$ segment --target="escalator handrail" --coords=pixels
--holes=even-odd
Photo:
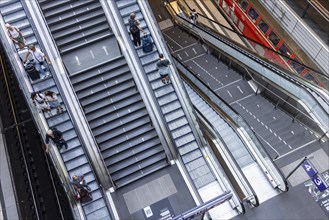
[[[306,90],[306,86],[302,85],[301,85],[297,82],[296,82],[289,77],[285,75],[282,79],[286,80],[287,78],[291,81],[290,82],[297,86],[310,96],[307,96],[312,99],[315,103],[319,104],[315,106],[319,106],[321,108],[319,113],[321,113],[320,115],[324,113],[325,114],[327,108],[322,105],[322,103],[317,100],[313,95],[313,94],[314,93],[310,94],[310,91]],[[202,27],[196,26],[194,27],[196,27],[207,34],[224,43],[233,49],[238,51],[243,54],[249,58],[254,59],[253,56],[236,46],[232,45],[231,45],[224,40],[217,37],[212,33],[208,31],[203,29]],[[258,63],[266,68],[269,68],[272,73],[272,70],[277,71],[273,66],[266,64],[267,63],[262,64],[263,61],[257,59],[253,61]],[[307,88],[318,95],[324,102],[329,104],[324,98],[324,97],[314,90]],[[174,15],[176,16],[184,22],[189,23],[187,24],[191,25],[191,23],[185,19],[178,15]],[[328,129],[322,124],[321,124],[320,128],[323,128],[323,132],[326,133]],[[186,28],[183,23],[177,20],[177,22],[183,25],[181,26]],[[312,111],[314,106],[312,107],[313,106],[308,106]],[[227,56],[231,58],[232,59],[229,55]],[[170,7],[172,7],[171,4]]]
[[[106,167],[105,162],[101,156],[100,149],[96,146],[97,141],[93,135],[89,135],[87,138],[89,142],[88,147],[86,145],[85,140],[80,137],[85,137],[80,130],[76,128],[77,136],[79,140],[85,147],[82,148],[84,152],[87,157],[89,165],[93,168],[92,170],[97,180],[103,180],[104,176],[108,177],[112,186],[114,187],[113,181]],[[57,66],[57,69],[61,70],[62,74],[53,74],[53,78],[60,93],[65,94],[63,89],[61,85],[60,80],[60,76],[62,79],[62,81],[66,81],[69,85],[69,89],[73,91],[73,99],[77,100],[75,104],[76,104],[75,109],[83,109],[75,92],[67,71],[64,67],[57,45],[51,48],[56,61],[53,64],[53,66]],[[48,33],[47,38],[39,41],[40,46],[45,50],[45,46],[43,41],[48,40],[49,45],[56,45],[55,39],[54,39],[47,22],[45,18],[42,14],[42,10],[40,4],[35,1],[27,1],[33,8],[33,12],[34,14],[38,13],[37,20],[41,20],[38,24]],[[80,116],[84,119],[79,119],[77,120],[82,121],[82,125],[87,127],[87,133],[92,134],[92,131],[88,122],[86,116],[83,112]],[[69,105],[68,112],[72,121],[76,122],[77,118],[72,116],[75,114],[71,112],[73,107]],[[103,198],[105,195],[102,189],[108,184],[102,181],[98,181],[103,184],[100,188],[103,194]],[[99,175],[95,170],[99,170],[99,167],[102,167],[101,171],[103,175]],[[62,99],[69,103],[67,96],[63,95]],[[97,164],[91,159],[95,157],[92,155],[96,155],[97,158]],[[96,151],[97,153],[90,154],[90,151]],[[38,30],[35,34],[40,38]],[[92,145],[92,149],[88,148]],[[102,164],[98,166],[97,165],[98,164]]]
[[[219,26],[236,34],[240,37],[244,38],[263,47],[272,52],[289,60],[294,62],[319,74],[324,77],[329,79],[329,76],[311,67],[307,66],[299,61],[297,60],[295,60],[288,56],[277,51],[272,48],[265,45],[261,42],[255,41],[255,40],[243,35],[235,30],[225,26],[225,25],[219,23],[219,22],[212,19],[202,14],[198,14],[198,16],[200,16],[205,19],[214,23]],[[189,9],[190,10],[192,10],[188,4],[187,5],[186,0],[182,0]],[[218,7],[215,3],[215,7],[218,8]],[[229,40],[231,40],[228,38],[224,38]],[[304,80],[306,79],[300,78]],[[215,33],[218,34],[220,33]],[[256,55],[257,57],[257,54]]]
[[[25,72],[23,65],[20,61],[20,58],[13,43],[7,35],[7,31],[3,30],[4,22],[2,16],[0,16],[0,26],[3,28],[0,28],[0,38],[7,53],[10,58],[10,62],[13,69],[16,74],[15,75],[23,92],[24,97],[31,113],[34,122],[41,137],[46,137],[46,130],[48,130],[48,125],[45,118],[43,114],[38,112],[35,107],[30,100],[30,95],[33,89]],[[50,143],[49,153],[48,154],[63,184],[64,188],[68,194],[69,203],[74,214],[78,218],[85,218],[80,205],[74,198],[75,192],[70,182],[70,178],[64,163],[56,146],[52,143]]]
[[[258,198],[254,190],[251,186],[249,182],[245,176],[241,168],[238,164],[236,160],[230,150],[229,150],[227,145],[221,136],[218,131],[213,125],[204,115],[200,110],[195,107],[194,108],[194,109],[202,118],[207,124],[207,126],[210,126],[216,136],[216,139],[218,139],[225,149],[226,152],[234,163],[234,166],[238,171],[242,177],[247,186],[249,191],[251,191],[251,195],[248,196],[253,196],[255,199],[255,203],[252,205],[256,207],[260,205],[259,204]],[[238,136],[237,131],[231,126],[229,122],[228,122],[223,118],[224,121],[227,122],[227,123]],[[190,85],[187,81],[183,80],[191,87],[193,87],[193,85]],[[215,109],[213,109],[216,113],[217,113]],[[207,102],[206,100],[203,101]]]
[[[238,184],[239,189],[237,190],[231,180],[228,176],[229,176],[226,171],[220,162],[219,164],[217,158],[213,155],[213,151],[210,147],[206,150],[209,152],[208,155],[213,164],[217,164],[218,166],[219,167],[213,169],[218,170],[220,170],[221,175],[218,175],[217,181],[221,183],[221,187],[224,192],[228,191],[229,190],[234,192],[234,196],[232,198],[233,205],[233,209],[236,209],[243,214],[245,214],[245,208],[243,202],[248,200],[241,200],[237,192],[238,190],[242,191],[243,195],[245,195],[248,193],[244,193],[248,190],[242,190],[240,184]],[[196,117],[197,115],[197,120],[199,124],[203,131],[203,135],[207,136],[206,132],[212,129],[206,126],[209,126],[205,124],[208,122],[201,121],[204,119],[203,115],[200,115],[200,112],[196,111],[195,111]],[[234,175],[240,177],[234,179],[240,179],[241,176],[237,175],[235,170]],[[233,171],[229,168],[229,171],[232,176]],[[218,143],[219,141],[216,136],[216,142]],[[193,107],[194,111],[196,108],[194,105]],[[249,196],[244,197],[248,199]],[[240,204],[240,208],[236,208],[239,206]],[[230,167],[232,166],[227,166]]]
[[[234,124],[237,128],[239,127],[243,127],[249,135],[255,139],[257,143],[253,142],[258,145],[258,148],[264,152],[269,159],[270,157],[270,155],[261,143],[254,130],[250,129],[250,125],[245,120],[242,116],[237,113],[238,118],[244,123],[240,124],[234,120],[229,116],[225,113],[225,116],[231,119],[228,121],[234,122]],[[282,182],[284,182],[286,190],[281,190],[285,192],[288,190],[288,185],[287,181],[284,180],[284,176],[281,171],[275,163],[271,160],[270,159],[271,164],[275,167],[278,172],[278,174],[281,176],[279,177],[285,181]],[[214,96],[220,100],[222,100],[222,98],[212,91],[212,89],[206,84],[202,81],[200,81]],[[199,80],[199,78],[191,69],[187,68],[185,69],[188,71]],[[235,114],[236,112],[229,104],[228,106],[226,102],[223,102],[231,111],[232,109]],[[175,58],[175,62],[176,60],[180,65],[185,66],[185,64],[180,61],[181,60]],[[216,104],[211,104],[211,106],[215,105],[216,107]]]
[[[188,20],[184,18],[179,15],[175,15],[178,17],[193,26],[203,31],[232,48],[241,53],[245,54],[256,62],[260,64],[266,68],[271,68],[272,72],[278,75],[287,79],[292,83],[300,87],[306,87],[309,89],[322,99],[328,106],[329,104],[329,99],[325,99],[322,94],[321,94],[316,90],[320,90],[326,93],[328,93],[320,87],[310,83],[303,78],[299,76],[294,74],[292,75],[285,72],[287,70],[280,69],[268,63],[256,54],[251,51],[248,51],[237,46],[235,42],[232,40],[226,37],[221,36],[221,38],[219,33],[216,34],[212,32],[207,30],[199,25],[195,25],[193,24]],[[221,24],[206,17],[204,17],[204,18],[217,24],[217,25],[221,25]],[[328,76],[324,75],[323,76],[323,77],[328,78]],[[282,56],[282,53],[278,55]],[[169,3],[170,7],[173,7],[170,5]],[[296,62],[295,59],[294,62]]]
[[[187,120],[197,143],[200,148],[201,152],[203,152],[203,146],[208,145],[202,137],[202,133],[196,120],[196,116],[194,114],[193,109],[189,101],[189,98],[186,91],[184,86],[180,78],[177,70],[174,65],[170,65],[170,73],[171,83],[174,89],[176,94],[178,97]],[[153,13],[148,12],[152,11],[150,6],[147,1],[139,1],[138,3],[142,5],[141,10],[144,10],[144,14],[148,15],[143,17],[147,23],[153,39],[159,51],[163,53],[165,57],[173,63],[171,56],[170,51],[167,45],[162,42],[165,42],[158,26],[154,17]],[[210,170],[215,177],[214,171],[211,168]],[[210,161],[205,160],[207,164]]]

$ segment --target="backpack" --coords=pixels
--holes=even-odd
[[[39,97],[39,99],[35,98],[36,101],[41,105],[45,103],[44,101],[44,97],[41,96],[40,93],[38,93],[35,95]]]
[[[130,33],[137,33],[139,30],[139,28],[138,28],[135,20],[129,19],[129,27],[130,25],[129,29]]]

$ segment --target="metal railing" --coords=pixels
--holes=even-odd
[[[244,119],[223,100],[204,82],[194,73],[181,62],[177,59],[175,59],[176,65],[185,77],[185,79],[191,81],[194,85],[196,87],[204,93],[212,103],[211,104],[213,107],[214,105],[221,110],[221,114],[225,115],[228,122],[235,127],[244,142],[249,149],[248,150],[258,163],[263,171],[274,187],[276,186],[282,191],[288,191],[287,182],[285,182],[282,174],[278,168],[272,160],[267,152],[259,140],[255,133]]]
[[[223,159],[219,159],[219,161],[224,161],[225,165],[226,166],[222,165],[225,171],[227,176],[232,184],[233,187],[239,196],[242,202],[247,202],[251,205],[255,207],[259,206],[259,202],[257,196],[236,160],[230,151],[228,147],[222,138],[217,130],[212,124],[199,110],[195,108],[197,112],[198,118],[204,130],[211,138],[213,142],[216,147],[216,149],[220,154],[215,156],[217,157],[219,156]],[[228,170],[224,168],[227,166]],[[243,196],[240,194],[243,193]]]
[[[48,125],[45,118],[41,112],[40,114],[30,100],[30,95],[33,90],[32,86],[26,73],[22,63],[21,63],[19,55],[17,54],[15,46],[7,35],[7,31],[3,29],[5,27],[4,22],[2,16],[0,16],[0,25],[2,28],[0,28],[0,38],[3,43],[3,45],[9,58],[16,77],[22,90],[24,97],[29,108],[33,119],[39,133],[41,137],[45,137],[48,129]],[[70,177],[67,171],[64,163],[56,146],[52,146],[54,147],[49,148],[49,156],[56,170],[63,185],[63,187],[66,192],[75,218],[84,219],[84,215],[80,204],[76,201],[74,196],[75,192],[73,188],[70,183]]]
[[[324,90],[307,82],[297,75],[290,75],[256,56],[252,52],[242,49],[233,42],[198,25],[194,25],[184,18],[173,13],[172,15],[176,23],[191,33],[201,38],[206,42],[214,46],[214,48],[221,50],[231,60],[233,60],[241,66],[259,74],[269,80],[300,100],[307,107],[306,109],[315,121],[321,124],[322,132],[327,133],[328,129],[329,120],[328,110],[329,106],[329,94]],[[193,28],[190,27],[193,25]]]
[[[114,186],[114,184],[105,165],[105,163],[102,157],[96,141],[93,135],[90,127],[85,115],[82,111],[82,108],[66,71],[59,52],[52,35],[50,34],[51,32],[43,15],[39,4],[35,1],[25,1],[25,3],[29,9],[29,11],[38,31],[36,34],[40,35],[39,38],[44,40],[40,44],[44,46],[44,51],[47,52],[49,58],[55,61],[52,66],[57,74],[53,74],[53,78],[58,86],[59,91],[64,95],[62,100],[69,104],[68,112],[69,112],[71,118],[74,122],[79,139],[84,146],[84,150],[90,159],[89,162],[91,164],[96,175],[101,184],[102,188],[107,189]]]

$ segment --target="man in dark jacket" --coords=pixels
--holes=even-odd
[[[66,142],[63,138],[62,136],[62,132],[58,130],[55,128],[51,129],[50,129],[47,131],[45,143],[46,143],[46,151],[48,154],[49,139],[51,139],[56,145],[59,151],[62,147],[65,146],[65,149],[68,149],[68,146]]]

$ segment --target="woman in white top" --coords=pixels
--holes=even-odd
[[[49,69],[48,64],[52,64],[51,63],[44,53],[42,52],[37,48],[33,45],[29,45],[29,50],[25,57],[26,58],[22,61],[25,63],[30,55],[31,55],[30,59],[29,59],[30,61],[40,73],[41,79],[45,78],[47,76],[46,73],[49,73]],[[45,71],[41,66],[42,64],[45,68]]]
[[[25,46],[25,42],[26,42],[22,34],[18,28],[9,24],[10,23],[6,23],[5,25],[8,31],[10,38],[14,43],[18,45],[20,49],[24,48]]]
[[[31,94],[31,98],[33,102],[33,103],[39,111],[46,112],[50,113],[50,106],[46,100],[45,96],[41,93],[32,92]]]

